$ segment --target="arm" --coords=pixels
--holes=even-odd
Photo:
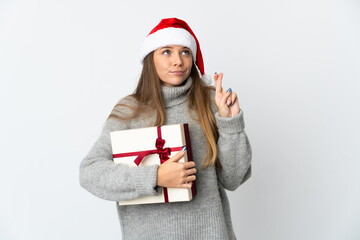
[[[222,167],[220,170],[217,170],[218,179],[225,189],[232,191],[236,190],[240,185],[250,178],[251,174],[251,162],[252,152],[250,144],[244,129],[244,122],[243,113],[242,109],[239,113],[231,118],[225,117],[221,117],[217,111],[215,114],[215,118],[218,126],[219,138],[217,143],[218,157]]]
[[[94,195],[100,198],[113,201],[122,201],[137,198],[148,195],[159,195],[160,187],[156,186],[158,165],[139,167],[130,167],[120,164],[115,164],[113,161],[110,134],[111,131],[126,129],[126,125],[115,119],[111,118],[106,121],[106,122],[99,137],[89,152],[80,164],[80,185],[85,189]]]
[[[240,108],[236,93],[229,88],[226,92],[222,87],[222,83],[223,73],[217,74],[215,73],[214,77],[216,88],[212,93],[215,104],[212,105],[213,112],[215,112],[215,118],[217,123],[219,136],[218,143],[217,141],[218,158],[223,169],[217,170],[219,180],[223,187],[229,190],[234,191],[251,176],[251,162],[252,152],[251,147],[244,129],[245,125],[244,123],[243,112]]]

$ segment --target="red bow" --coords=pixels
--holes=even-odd
[[[145,157],[150,154],[159,154],[160,162],[161,164],[167,161],[168,160],[171,153],[171,149],[169,147],[165,148],[162,147],[165,145],[165,140],[159,137],[159,138],[156,139],[156,143],[155,144],[156,150],[142,151],[144,152],[140,153],[134,161],[134,162],[137,166],[140,164],[144,157]]]

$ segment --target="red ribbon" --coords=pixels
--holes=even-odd
[[[165,148],[164,149],[165,141],[161,136],[161,128],[159,125],[157,128],[158,137],[156,140],[155,145],[156,149],[154,150],[149,150],[134,152],[123,153],[117,154],[113,154],[113,158],[128,157],[133,156],[137,156],[137,157],[134,161],[134,162],[137,166],[142,162],[143,158],[150,154],[158,154],[160,159],[160,164],[162,164],[168,160],[170,155],[172,151],[179,151],[183,148],[182,147],[178,147],[170,148],[169,147]],[[167,188],[163,186],[164,192],[165,203],[166,202],[168,202],[168,197]]]
[[[163,148],[164,144],[165,144],[165,140],[160,137],[158,137],[155,144],[156,150],[152,150],[146,151],[141,152],[138,156],[134,161],[136,165],[139,165],[143,159],[145,157],[150,154],[158,154],[160,159],[160,164],[162,164],[168,160],[171,153],[171,151],[179,151],[181,150],[181,146],[180,148],[172,148],[166,147],[168,148]]]

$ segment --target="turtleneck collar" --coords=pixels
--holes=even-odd
[[[162,90],[163,99],[165,104],[165,107],[168,108],[182,103],[187,101],[187,99],[188,93],[193,81],[190,75],[185,81],[186,81],[184,85],[177,86],[173,87],[164,86],[164,85],[161,86]]]

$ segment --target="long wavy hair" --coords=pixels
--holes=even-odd
[[[157,74],[153,58],[154,51],[152,52],[144,59],[142,71],[138,84],[133,94],[127,96],[135,99],[137,103],[135,107],[120,103],[116,104],[108,118],[116,118],[122,120],[133,119],[139,116],[140,113],[152,114],[156,111],[156,119],[153,126],[159,126],[164,125],[166,111],[164,107],[164,102],[161,89],[161,81]],[[207,153],[204,157],[201,168],[203,169],[210,165],[215,164],[216,169],[222,168],[217,158],[217,146],[216,144],[219,136],[215,118],[210,107],[210,91],[216,89],[212,86],[208,86],[200,77],[195,65],[193,64],[190,75],[193,80],[192,86],[190,88],[187,100],[189,115],[194,120],[199,121],[206,137],[207,145]],[[118,107],[127,107],[132,109],[132,114],[124,116],[123,114],[119,115]],[[194,118],[190,113],[190,109],[194,110],[197,114],[197,118]]]

